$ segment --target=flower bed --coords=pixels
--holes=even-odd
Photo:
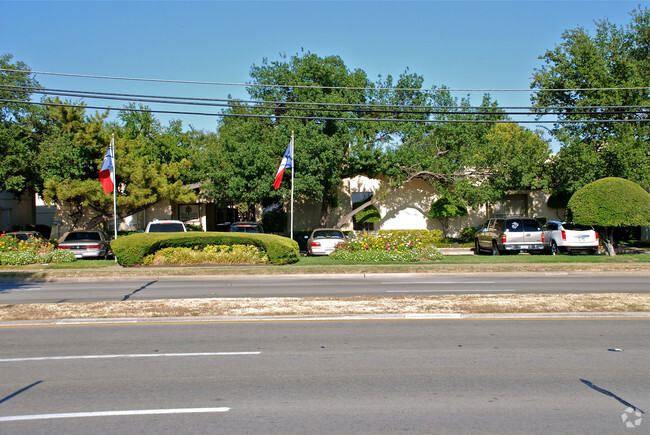
[[[49,263],[66,263],[75,261],[75,255],[68,251],[60,251],[56,249],[54,245],[48,242],[31,237],[27,240],[19,240],[7,234],[0,234],[0,265],[25,265],[38,263],[42,264]]]
[[[443,254],[436,248],[421,237],[417,237],[405,232],[383,232],[379,234],[363,234],[340,245],[330,256],[335,259],[350,261],[371,263],[378,262],[417,262],[423,259],[435,261],[443,259]]]

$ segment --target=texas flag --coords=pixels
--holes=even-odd
[[[293,162],[292,151],[292,147],[293,143],[291,141],[284,154],[283,158],[275,176],[275,180],[274,181],[273,186],[276,190],[280,187],[284,173],[285,169],[292,168]]]
[[[115,181],[113,158],[113,142],[111,142],[107,151],[100,170],[99,175],[99,179],[104,189],[107,194],[112,192],[114,188]]]

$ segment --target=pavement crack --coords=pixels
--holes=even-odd
[[[157,282],[158,281],[152,281],[140,287],[129,294],[125,295],[122,300],[123,301],[129,300],[132,296],[145,289],[153,284]]]

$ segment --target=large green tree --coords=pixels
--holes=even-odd
[[[112,134],[115,134],[115,148],[117,191],[117,216],[123,218],[149,207],[164,198],[175,202],[192,202],[196,200],[196,194],[184,184],[182,174],[192,166],[186,157],[187,153],[178,149],[183,147],[177,140],[179,133],[177,123],[171,123],[169,128],[165,129],[143,108],[124,112],[121,116],[123,124],[107,124],[105,120],[107,113],[87,116],[84,109],[63,104],[49,108],[49,118],[52,125],[51,132],[43,141],[36,161],[43,178],[43,196],[46,201],[67,207],[70,223],[75,229],[81,225],[91,228],[113,219],[113,195],[105,193],[98,179],[98,173]],[[95,216],[89,221],[81,219],[90,212]]]
[[[404,135],[396,123],[389,120],[397,115],[410,117],[427,115],[407,113],[398,106],[422,102],[418,92],[406,91],[393,95],[387,94],[385,87],[393,84],[392,76],[373,85],[361,69],[349,70],[339,56],[320,57],[307,51],[297,55],[271,62],[265,59],[261,65],[254,65],[251,70],[252,83],[248,90],[253,104],[236,103],[226,112],[219,129],[219,144],[211,153],[211,163],[208,177],[212,185],[207,192],[219,202],[255,204],[277,201],[288,196],[289,183],[284,183],[276,192],[272,187],[273,177],[293,131],[295,138],[295,192],[298,197],[309,199],[321,203],[321,225],[327,222],[333,208],[338,206],[338,189],[343,178],[361,173],[372,175],[377,172],[383,149],[397,135]],[[408,88],[423,82],[420,76],[406,72],[396,82],[397,86]],[[374,105],[388,103],[394,105],[393,111],[380,110]],[[374,119],[376,122],[359,122],[359,119]]]
[[[607,19],[597,22],[596,35],[591,35],[582,27],[565,31],[562,36],[562,43],[540,57],[545,63],[534,74],[531,86],[542,90],[535,93],[532,100],[539,113],[558,112],[558,122],[552,131],[562,147],[553,161],[553,184],[560,197],[567,198],[582,186],[604,177],[622,177],[650,187],[650,124],[647,111],[641,108],[650,104],[650,10],[646,7],[631,12],[631,22],[625,26],[612,25]]]
[[[0,132],[0,190],[8,191],[16,194],[38,191],[41,183],[41,178],[36,167],[33,163],[38,152],[39,144],[45,126],[42,120],[43,110],[35,105],[27,104],[30,100],[30,89],[40,86],[30,73],[30,69],[25,63],[18,61],[14,63],[12,54],[1,54],[0,59],[0,88]]]

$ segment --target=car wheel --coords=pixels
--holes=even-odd
[[[497,256],[501,254],[501,252],[498,247],[496,242],[493,241],[492,248],[492,254],[493,256]]]
[[[550,251],[551,249],[551,255],[557,255],[559,254],[559,250],[555,241],[552,241]]]
[[[481,255],[482,253],[480,246],[480,244],[478,240],[475,240],[475,255]]]

